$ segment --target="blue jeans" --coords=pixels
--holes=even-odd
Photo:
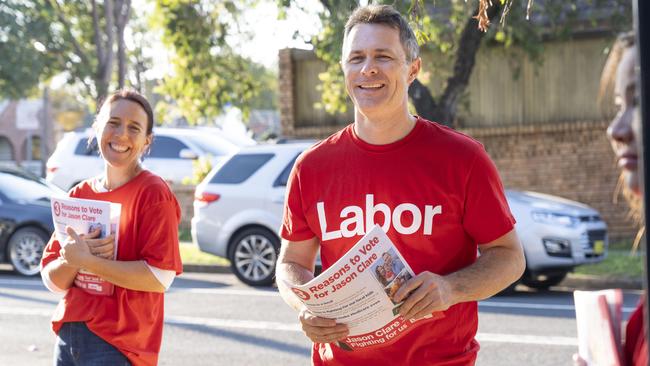
[[[127,366],[131,365],[127,358],[113,346],[102,339],[90,331],[84,322],[69,322],[62,325],[56,340],[53,364],[55,366]]]

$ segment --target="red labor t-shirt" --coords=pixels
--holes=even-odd
[[[510,212],[497,171],[480,143],[454,130],[418,118],[414,129],[403,139],[387,145],[371,145],[359,139],[351,125],[311,148],[298,158],[289,180],[281,237],[291,241],[301,241],[317,237],[320,243],[322,265],[325,270],[351,248],[374,223],[381,225],[416,274],[425,271],[445,275],[468,266],[476,261],[478,245],[493,241],[513,230],[515,221]],[[369,350],[346,351],[332,344],[313,344],[312,362],[317,365],[392,365],[396,362],[413,365],[473,365],[479,346],[474,338],[478,322],[476,301],[453,305],[442,318],[419,321],[414,328],[390,345]]]
[[[625,338],[624,351],[625,365],[630,366],[648,366],[648,340],[644,331],[643,321],[643,315],[644,301],[646,294],[644,293],[641,298],[637,307],[629,319],[626,327]]]
[[[90,180],[84,181],[70,191],[70,197],[108,201],[121,204],[117,260],[124,261],[133,261],[144,260],[150,265],[164,270],[171,270],[179,274],[183,272],[178,243],[178,225],[180,221],[180,208],[176,199],[165,182],[157,176],[147,171],[143,171],[129,182],[112,191],[99,193],[94,191]],[[73,286],[67,292],[58,305],[52,320],[52,328],[57,334],[64,322],[85,322],[90,330],[125,354],[133,365],[156,365],[162,338],[164,302],[164,293],[131,290],[116,286],[112,296],[93,295]],[[60,244],[53,235],[43,252],[42,267],[59,257]]]

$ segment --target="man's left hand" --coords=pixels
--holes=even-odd
[[[404,301],[400,308],[400,315],[407,319],[419,319],[432,314],[434,312],[447,310],[450,306],[454,305],[451,286],[447,280],[442,276],[426,271],[419,274],[400,287],[393,298],[397,302]]]

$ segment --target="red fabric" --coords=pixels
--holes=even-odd
[[[644,293],[637,307],[629,319],[626,328],[626,338],[624,348],[625,365],[630,366],[648,366],[648,341],[645,336],[643,322],[643,310],[645,294]]]
[[[73,188],[69,195],[73,197],[109,201],[122,204],[120,221],[117,260],[124,261],[144,260],[150,265],[166,270],[172,270],[179,274],[183,272],[178,243],[178,225],[180,221],[180,207],[175,197],[165,182],[157,176],[147,171],[143,171],[128,183],[110,192],[96,193],[91,187],[90,179]],[[130,290],[116,286],[112,296],[103,296],[91,295],[76,287],[71,287],[59,303],[52,320],[53,330],[57,333],[64,322],[85,321],[90,330],[125,354],[133,365],[156,365],[161,344],[163,325],[164,297],[162,293],[147,292]],[[43,267],[59,257],[60,244],[53,235],[45,249],[42,261]]]
[[[327,268],[345,253],[361,237],[357,229],[365,233],[366,213],[375,205],[374,211],[389,209],[392,218],[398,206],[403,208],[400,220],[392,221],[387,233],[416,274],[425,270],[444,275],[468,266],[476,260],[477,244],[488,243],[501,237],[513,229],[515,221],[510,212],[497,171],[480,143],[460,133],[419,118],[415,127],[405,138],[388,145],[370,145],[356,137],[352,125],[333,135],[300,156],[290,176],[281,236],[289,241],[301,241],[316,237],[320,240],[323,269]],[[347,352],[329,344],[314,344],[313,363],[317,365],[394,364],[398,359],[400,364],[423,365],[473,365],[479,346],[474,339],[478,322],[476,301],[451,306],[442,319],[424,321],[389,347]],[[430,209],[440,206],[440,213],[427,220],[427,205]],[[373,222],[382,225],[385,221],[384,214],[376,211]],[[329,239],[340,228],[342,238]],[[319,206],[324,213],[325,224],[319,218]],[[358,220],[359,211],[363,213],[363,218]],[[373,203],[368,204],[370,193]],[[427,233],[427,221],[431,221]],[[414,207],[421,213],[416,215]]]

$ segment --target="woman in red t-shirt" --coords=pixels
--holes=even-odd
[[[618,112],[606,131],[617,159],[618,165],[622,170],[621,179],[623,183],[623,194],[630,203],[634,215],[640,216],[640,179],[638,167],[638,150],[637,145],[639,136],[635,136],[635,129],[633,125],[638,104],[636,93],[636,49],[634,41],[634,36],[631,32],[618,38],[611,51],[601,77],[601,96],[613,86],[615,102]],[[622,348],[623,354],[623,366],[648,366],[648,343],[644,332],[643,315],[643,299],[646,295],[644,294],[633,314],[629,318],[625,334],[625,342]],[[574,358],[576,365],[586,365],[585,361],[576,354]]]
[[[99,229],[84,235],[67,227],[69,238],[61,244],[53,235],[44,252],[41,265],[43,282],[51,291],[66,293],[56,310],[52,320],[53,329],[57,334],[54,356],[54,365],[99,364],[124,365],[156,365],[162,337],[164,292],[182,269],[178,245],[179,205],[166,183],[159,177],[145,170],[141,164],[142,157],[152,144],[154,119],[151,107],[145,98],[135,91],[121,90],[108,97],[101,107],[93,125],[105,167],[103,174],[80,183],[69,192],[70,197],[108,201],[121,204],[119,231],[99,239]],[[79,272],[82,268],[115,285],[111,294],[101,295],[84,289]]]

